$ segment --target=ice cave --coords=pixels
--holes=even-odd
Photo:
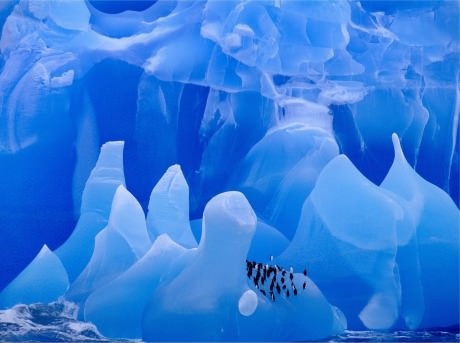
[[[458,0],[167,0],[131,1],[75,0],[0,0],[0,341],[42,340],[57,341],[111,340],[160,341],[300,341],[327,340],[350,330],[381,332],[400,330],[451,330],[460,340],[460,214],[459,210],[460,8]]]

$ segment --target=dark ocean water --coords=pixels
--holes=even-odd
[[[46,304],[18,305],[10,309],[0,311],[0,342],[125,342],[142,343],[142,340],[117,340],[105,338],[93,324],[76,320],[78,308],[74,303],[62,301]],[[403,331],[387,332],[365,331],[346,331],[341,335],[331,338],[324,342],[460,342],[459,326],[455,326],[447,331],[438,330],[426,331]]]
[[[460,335],[458,332],[444,331],[403,331],[387,332],[365,331],[347,331],[345,333],[337,337],[332,338],[329,342],[460,342]]]

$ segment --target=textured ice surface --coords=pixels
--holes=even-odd
[[[318,340],[349,329],[412,329],[449,326],[459,324],[459,87],[459,1],[249,1],[237,0],[124,2],[16,0],[0,4],[0,297],[7,307],[19,302],[52,301],[62,295],[78,304],[78,319],[93,321],[107,337],[156,340]],[[262,270],[278,267],[290,276],[283,290],[281,276],[264,280],[248,273],[246,260],[259,262]],[[35,279],[34,293],[24,290]],[[46,279],[52,287],[39,287]]]

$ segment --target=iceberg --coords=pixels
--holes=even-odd
[[[302,203],[311,191],[321,170],[327,162],[339,153],[338,146],[331,134],[325,130],[296,119],[271,130],[251,148],[238,167],[233,183],[236,188],[244,192],[259,213],[282,232],[287,237],[291,239],[295,231]]]
[[[167,234],[161,234],[154,242],[148,252],[128,269],[111,281],[97,289],[88,296],[84,307],[85,319],[96,324],[101,333],[106,337],[129,338],[137,338],[142,337],[143,317],[145,308],[154,291],[163,280],[170,279],[177,271],[172,270],[172,262],[187,252],[185,248],[171,240]]]
[[[460,10],[457,1],[404,1],[160,0],[156,1],[18,0],[0,3],[0,297],[0,328],[21,328],[16,340],[29,338],[26,331],[35,325],[27,312],[38,310],[64,318],[60,329],[53,318],[47,330],[56,330],[55,337],[86,339],[84,326],[94,339],[159,341],[289,341],[324,340],[348,330],[423,330],[458,327],[460,294],[459,128],[460,108],[459,71],[460,42],[459,25]],[[15,341],[14,331],[1,336]]]
[[[182,246],[191,247],[198,246],[190,226],[189,215],[189,189],[179,165],[174,165],[168,169],[152,190],[148,207],[148,212],[146,220],[150,237],[153,241],[163,233],[167,233],[169,237]]]
[[[427,281],[428,275],[433,275],[433,263],[426,260],[441,255],[443,266],[434,267],[438,270],[444,269],[446,274],[455,276],[458,271],[459,238],[458,225],[460,219],[458,209],[446,193],[417,175],[406,161],[397,135],[393,133],[394,161],[384,181],[378,186],[366,179],[344,154],[337,156],[322,169],[314,188],[304,203],[297,231],[289,246],[275,261],[296,266],[310,265],[310,274],[315,273],[317,283],[329,299],[343,309],[350,325],[380,330],[395,327],[400,315],[408,328],[448,326],[457,321],[458,302],[448,304],[431,289],[432,283]],[[458,296],[458,283],[454,282],[436,286],[446,289],[442,294],[450,294],[445,301],[455,301]],[[450,317],[451,324],[444,323],[444,315],[433,316],[426,306],[437,308],[441,312],[453,310]],[[435,253],[438,244],[442,244],[446,251]],[[443,217],[441,219],[425,218],[434,215]],[[436,229],[428,228],[435,223]],[[445,221],[445,225],[437,226]]]
[[[141,207],[135,198],[125,189],[123,185],[119,185],[113,197],[110,213],[107,226],[98,233],[94,238],[94,248],[91,258],[79,276],[74,280],[65,296],[66,298],[79,304],[83,304],[90,293],[113,279],[122,272],[129,268],[132,264],[144,255],[151,245],[147,230],[144,214]]]
[[[237,340],[264,341],[296,340],[306,336],[312,339],[323,338],[340,332],[347,326],[339,309],[332,307],[311,281],[308,289],[297,297],[293,293],[291,301],[287,292],[285,296],[279,296],[277,301],[267,299],[265,291],[255,286],[251,278],[246,278],[245,260],[251,241],[256,229],[256,217],[246,198],[240,192],[226,192],[213,197],[205,207],[201,240],[193,258],[185,268],[172,280],[159,285],[146,307],[143,320],[143,339],[172,341],[193,339],[203,341],[216,340],[220,341]],[[295,276],[297,289],[301,290],[303,280],[296,281],[302,274]],[[171,330],[172,327],[181,327],[181,330]],[[288,325],[290,329],[284,330]]]
[[[67,273],[62,263],[56,255],[45,244],[31,263],[0,293],[0,308],[5,309],[20,304],[47,303],[54,301],[63,295],[67,290],[69,286],[69,281]]]
[[[125,184],[122,154],[124,147],[124,142],[109,142],[102,146],[98,159],[85,185],[82,196],[81,209],[81,213],[77,224],[72,234],[55,252],[65,266],[68,272],[70,281],[74,281],[89,261],[91,257],[94,247],[94,239],[98,232],[102,230],[108,223],[112,205],[113,197],[119,186]]]
[[[421,326],[443,327],[450,325],[446,322],[446,318],[455,318],[459,320],[458,306],[453,304],[459,304],[460,289],[458,283],[452,282],[442,282],[436,286],[436,292],[441,292],[436,296],[431,280],[435,277],[439,279],[444,275],[455,275],[460,267],[460,234],[458,227],[460,220],[460,214],[452,199],[444,192],[415,173],[406,160],[403,153],[397,135],[392,136],[395,152],[394,162],[381,186],[399,197],[399,203],[405,207],[406,219],[407,224],[401,227],[398,233],[398,242],[401,247],[400,272],[402,291],[411,297],[402,303],[402,308],[407,326],[411,328]],[[436,256],[436,263],[433,265],[433,256]]]

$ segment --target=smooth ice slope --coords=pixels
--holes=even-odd
[[[402,318],[405,323],[401,326],[411,329],[454,325],[458,319],[458,278],[450,278],[458,274],[459,234],[458,230],[459,212],[446,193],[421,178],[407,163],[402,152],[398,137],[394,133],[393,140],[395,155],[394,163],[380,187],[373,184],[362,175],[344,155],[337,156],[322,170],[313,190],[305,201],[299,225],[291,244],[276,262],[295,265],[299,267],[303,264],[309,266],[310,273],[329,299],[343,309],[352,326],[362,324],[369,329],[388,329],[398,325],[397,319]],[[440,285],[437,280],[446,276]]]
[[[159,286],[160,282],[164,282],[169,279],[171,274],[175,275],[178,271],[170,270],[172,262],[179,256],[184,253],[185,249],[170,239],[167,234],[162,234],[156,239],[148,252],[129,269],[112,281],[94,291],[87,299],[84,310],[84,319],[96,324],[101,333],[107,337],[120,338],[129,338],[133,339],[142,337],[142,325],[144,310],[155,289]]]
[[[68,299],[78,303],[83,307],[84,302],[90,293],[113,279],[126,270],[136,261],[144,255],[149,248],[151,244],[147,231],[144,214],[137,200],[127,191],[123,185],[119,185],[114,195],[107,226],[96,235],[94,242],[94,249],[90,260],[81,273],[71,285],[65,296]]]
[[[193,258],[175,278],[162,284],[156,289],[145,310],[143,322],[143,339],[168,341],[185,340],[207,341],[212,340],[220,341],[237,340],[274,341],[324,338],[341,332],[346,326],[346,321],[339,310],[330,305],[312,281],[308,280],[308,288],[303,290],[302,283],[305,279],[302,274],[296,276],[296,286],[301,292],[298,297],[279,296],[276,301],[270,300],[253,286],[253,282],[247,275],[245,259],[256,227],[256,217],[245,197],[240,192],[226,192],[218,195],[209,201],[204,212],[202,234],[200,243]],[[175,331],[174,327],[182,328]]]
[[[439,327],[451,325],[459,321],[460,305],[460,291],[458,279],[449,280],[460,271],[460,234],[459,230],[460,218],[460,213],[450,197],[440,189],[422,178],[408,164],[402,151],[398,137],[394,133],[392,137],[395,155],[393,164],[380,187],[389,190],[398,197],[398,202],[404,206],[406,221],[405,226],[401,225],[398,234],[399,247],[398,252],[398,263],[401,280],[403,298],[402,307],[402,313],[408,328],[427,327]]]
[[[144,314],[143,327],[143,339],[148,340],[227,340],[236,339],[235,323],[232,314],[236,314],[238,300],[242,293],[247,290],[246,278],[244,273],[245,259],[255,228],[257,220],[253,211],[246,199],[240,192],[230,192],[221,194],[212,199],[207,205],[204,212],[202,234],[196,256],[176,278],[159,286],[154,293]],[[173,327],[181,327],[181,330],[172,330]]]
[[[366,327],[373,329],[383,329],[390,328],[398,318],[399,286],[394,271],[397,243],[396,232],[398,219],[401,215],[401,210],[399,205],[363,176],[344,155],[339,155],[329,162],[321,172],[313,190],[305,202],[297,231],[288,249],[281,255],[279,263],[290,264],[300,268],[302,264],[308,266],[310,273],[328,298],[344,310],[347,317],[354,325],[356,306],[362,306],[361,311],[365,310],[361,320]]]
[[[191,230],[189,218],[189,188],[179,165],[175,165],[168,168],[168,169],[152,190],[148,207],[147,222],[147,226],[151,240],[153,240],[165,232],[176,242],[186,247],[195,247],[197,244]]]
[[[52,302],[64,294],[69,286],[69,282],[66,270],[57,256],[44,245],[32,262],[0,293],[0,309],[12,307],[17,304],[30,304],[39,302],[44,303]]]
[[[109,142],[102,146],[96,165],[93,169],[86,183],[82,197],[81,214],[78,222],[70,238],[61,246],[55,251],[66,268],[70,281],[74,281],[86,265],[91,257],[94,245],[94,236],[107,225],[112,204],[113,197],[119,185],[124,185],[123,154],[124,142]]]
[[[288,238],[292,238],[298,223],[298,219],[303,201],[311,191],[321,170],[327,162],[339,153],[337,144],[330,133],[321,128],[311,126],[306,119],[299,116],[291,122],[284,123],[271,130],[259,141],[255,144],[242,161],[234,178],[233,185],[244,192],[256,210],[266,218]],[[327,122],[327,117],[321,121]]]

